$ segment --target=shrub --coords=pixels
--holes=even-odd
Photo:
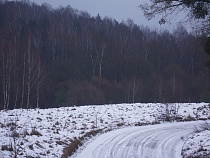
[[[67,145],[65,142],[61,141],[56,141],[56,144],[61,145]]]
[[[117,126],[119,127],[124,126],[124,123],[118,123]]]
[[[103,131],[100,129],[97,130],[93,130],[89,132],[88,132],[82,137],[79,139],[84,140],[86,138],[93,137],[91,136],[95,136],[99,133]]]
[[[205,123],[200,126],[200,127],[203,131],[206,130],[210,130],[210,123],[209,125],[206,121]]]
[[[42,134],[34,128],[33,128],[30,135],[42,136]]]
[[[7,146],[9,145],[2,145],[1,150],[4,151],[13,151],[12,145]]]
[[[202,132],[200,131],[210,130],[210,123],[209,125],[206,121],[204,124],[200,125],[200,128],[196,127],[194,127],[194,132],[197,133]]]
[[[30,150],[33,150],[33,144],[32,144],[28,146]]]
[[[196,118],[193,117],[189,115],[185,118],[184,117],[184,121],[196,121]]]
[[[16,131],[14,130],[11,135],[11,137],[16,138],[17,138],[21,135]]]

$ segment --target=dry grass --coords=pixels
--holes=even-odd
[[[63,153],[61,157],[62,158],[67,158],[72,155],[73,155],[73,153],[80,147],[78,146],[82,146],[83,142],[82,144],[82,141],[76,138],[68,145],[68,146],[63,149]]]
[[[73,155],[79,147],[83,145],[83,141],[87,138],[89,138],[93,136],[95,136],[99,133],[102,132],[102,129],[97,129],[99,130],[93,130],[89,132],[88,132],[78,139],[79,138],[74,138],[74,140],[72,140],[72,141],[68,146],[63,149],[63,153],[61,157],[62,158],[68,158],[68,157]]]

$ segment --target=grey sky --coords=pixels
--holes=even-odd
[[[167,29],[171,30],[175,25],[176,27],[176,23],[175,23],[171,25],[166,24],[160,26],[158,22],[159,18],[153,19],[149,21],[145,18],[142,11],[138,8],[139,4],[144,3],[142,2],[146,0],[30,0],[38,4],[46,3],[50,4],[53,8],[56,8],[60,6],[65,6],[70,5],[70,6],[79,10],[86,11],[92,16],[96,16],[98,14],[103,17],[107,16],[115,19],[120,22],[123,20],[125,21],[129,18],[133,20],[135,24],[152,27],[152,29],[156,28],[157,29]]]

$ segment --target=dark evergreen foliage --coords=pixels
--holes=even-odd
[[[209,35],[210,33],[210,0],[149,0],[145,3],[139,5],[140,8],[144,11],[144,14],[149,20],[157,15],[160,15],[161,17],[159,21],[159,24],[163,24],[167,22],[173,21],[176,16],[180,13],[184,13],[185,15],[185,18],[182,19],[182,23],[184,21],[190,21],[190,25],[194,26],[192,28],[197,31]],[[184,15],[180,14],[182,16],[184,16]]]

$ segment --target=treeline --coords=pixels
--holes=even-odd
[[[23,108],[69,106],[75,105],[132,102],[193,102],[210,101],[210,89],[208,69],[204,66],[208,56],[203,51],[204,39],[188,33],[182,26],[178,26],[172,34],[167,31],[158,31],[152,30],[147,27],[141,27],[135,24],[130,20],[120,23],[110,18],[92,17],[86,12],[81,12],[71,8],[70,6],[63,8],[53,9],[46,4],[41,6],[26,1],[18,2],[6,2],[0,1],[0,109]]]

